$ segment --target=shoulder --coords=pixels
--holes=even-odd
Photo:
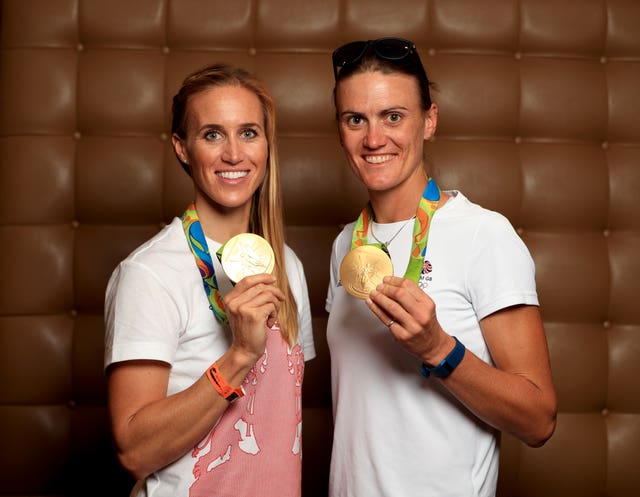
[[[506,216],[498,212],[486,208],[469,200],[462,192],[453,190],[455,191],[446,192],[452,196],[438,213],[436,219],[438,224],[446,224],[467,225],[474,231],[487,231],[487,233],[498,233],[506,231],[515,231],[511,223]]]
[[[185,238],[180,220],[176,218],[162,230],[132,251],[126,258],[119,263],[112,275],[111,280],[126,275],[137,275],[144,274],[157,280],[172,279],[176,276],[183,275],[188,268],[195,266]]]
[[[446,191],[450,196],[450,198],[438,212],[440,215],[452,218],[463,217],[484,217],[503,216],[495,211],[486,208],[472,201],[464,195],[461,191],[456,190]]]
[[[171,259],[178,253],[184,253],[187,246],[186,239],[182,230],[182,224],[178,218],[174,218],[174,220],[155,235],[132,251],[123,262],[134,262],[140,264],[149,264],[160,263],[165,259]]]

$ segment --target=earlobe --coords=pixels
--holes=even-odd
[[[176,155],[181,162],[188,165],[188,161],[186,155],[183,142],[179,136],[174,133],[172,136],[172,144]]]

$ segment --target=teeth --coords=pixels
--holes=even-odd
[[[366,156],[365,159],[368,163],[377,164],[385,162],[392,159],[393,155],[378,155],[374,156]]]
[[[249,173],[246,171],[225,171],[223,172],[218,172],[217,174],[223,178],[226,179],[236,179],[244,177]]]

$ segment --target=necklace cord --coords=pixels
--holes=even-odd
[[[429,178],[425,189],[420,199],[414,222],[412,244],[409,262],[403,277],[413,280],[417,284],[423,271],[424,259],[426,252],[429,230],[432,218],[438,207],[441,195],[440,189],[433,178]],[[370,201],[361,212],[355,223],[352,236],[351,249],[368,244],[367,239],[370,223],[374,215]],[[389,243],[401,232],[405,225],[403,225],[388,242]],[[384,244],[381,245],[382,250],[388,253]],[[379,241],[371,229],[371,235]]]
[[[415,214],[403,224],[400,228],[388,241],[384,242],[377,237],[374,232],[374,225],[375,224],[371,223],[370,230],[372,236],[377,242],[388,248],[391,243],[403,230],[408,224],[416,218]]]

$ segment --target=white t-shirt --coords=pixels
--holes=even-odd
[[[389,331],[367,307],[364,301],[349,296],[339,283],[340,263],[350,247],[354,223],[350,223],[338,236],[333,245],[330,281],[326,307],[329,312],[328,339],[331,354],[334,424],[334,436],[329,493],[333,497],[486,497],[495,495],[499,458],[496,431],[475,417],[436,381],[421,377],[419,360],[400,347]],[[459,192],[451,191],[449,201],[435,213],[431,225],[425,259],[424,290],[435,301],[438,319],[444,330],[458,338],[469,350],[488,363],[492,361],[480,329],[479,320],[500,309],[517,304],[538,305],[533,262],[527,249],[506,218],[472,203]],[[395,276],[403,276],[408,263],[413,226],[403,228],[389,247]],[[387,241],[404,225],[405,221],[387,224],[372,223],[376,238]],[[368,240],[375,241],[369,232]]]
[[[211,495],[211,489],[216,487],[216,495],[232,497],[240,492],[271,488],[280,495],[298,497],[300,490],[300,473],[301,389],[304,361],[315,357],[308,292],[301,262],[289,247],[285,247],[285,262],[290,285],[299,310],[299,342],[292,350],[283,340],[277,327],[267,331],[267,351],[245,379],[245,395],[231,404],[214,429],[190,452],[168,466],[149,476],[139,490],[138,496],[163,497]],[[105,312],[106,329],[105,344],[105,367],[116,362],[138,359],[159,360],[171,365],[167,396],[190,387],[211,364],[226,352],[231,343],[231,334],[215,318],[209,307],[202,280],[187,242],[180,219],[176,218],[168,226],[129,255],[114,271],[107,286]],[[216,276],[222,295],[232,288],[217,259],[212,256]],[[221,246],[218,242],[207,240],[212,255]]]

